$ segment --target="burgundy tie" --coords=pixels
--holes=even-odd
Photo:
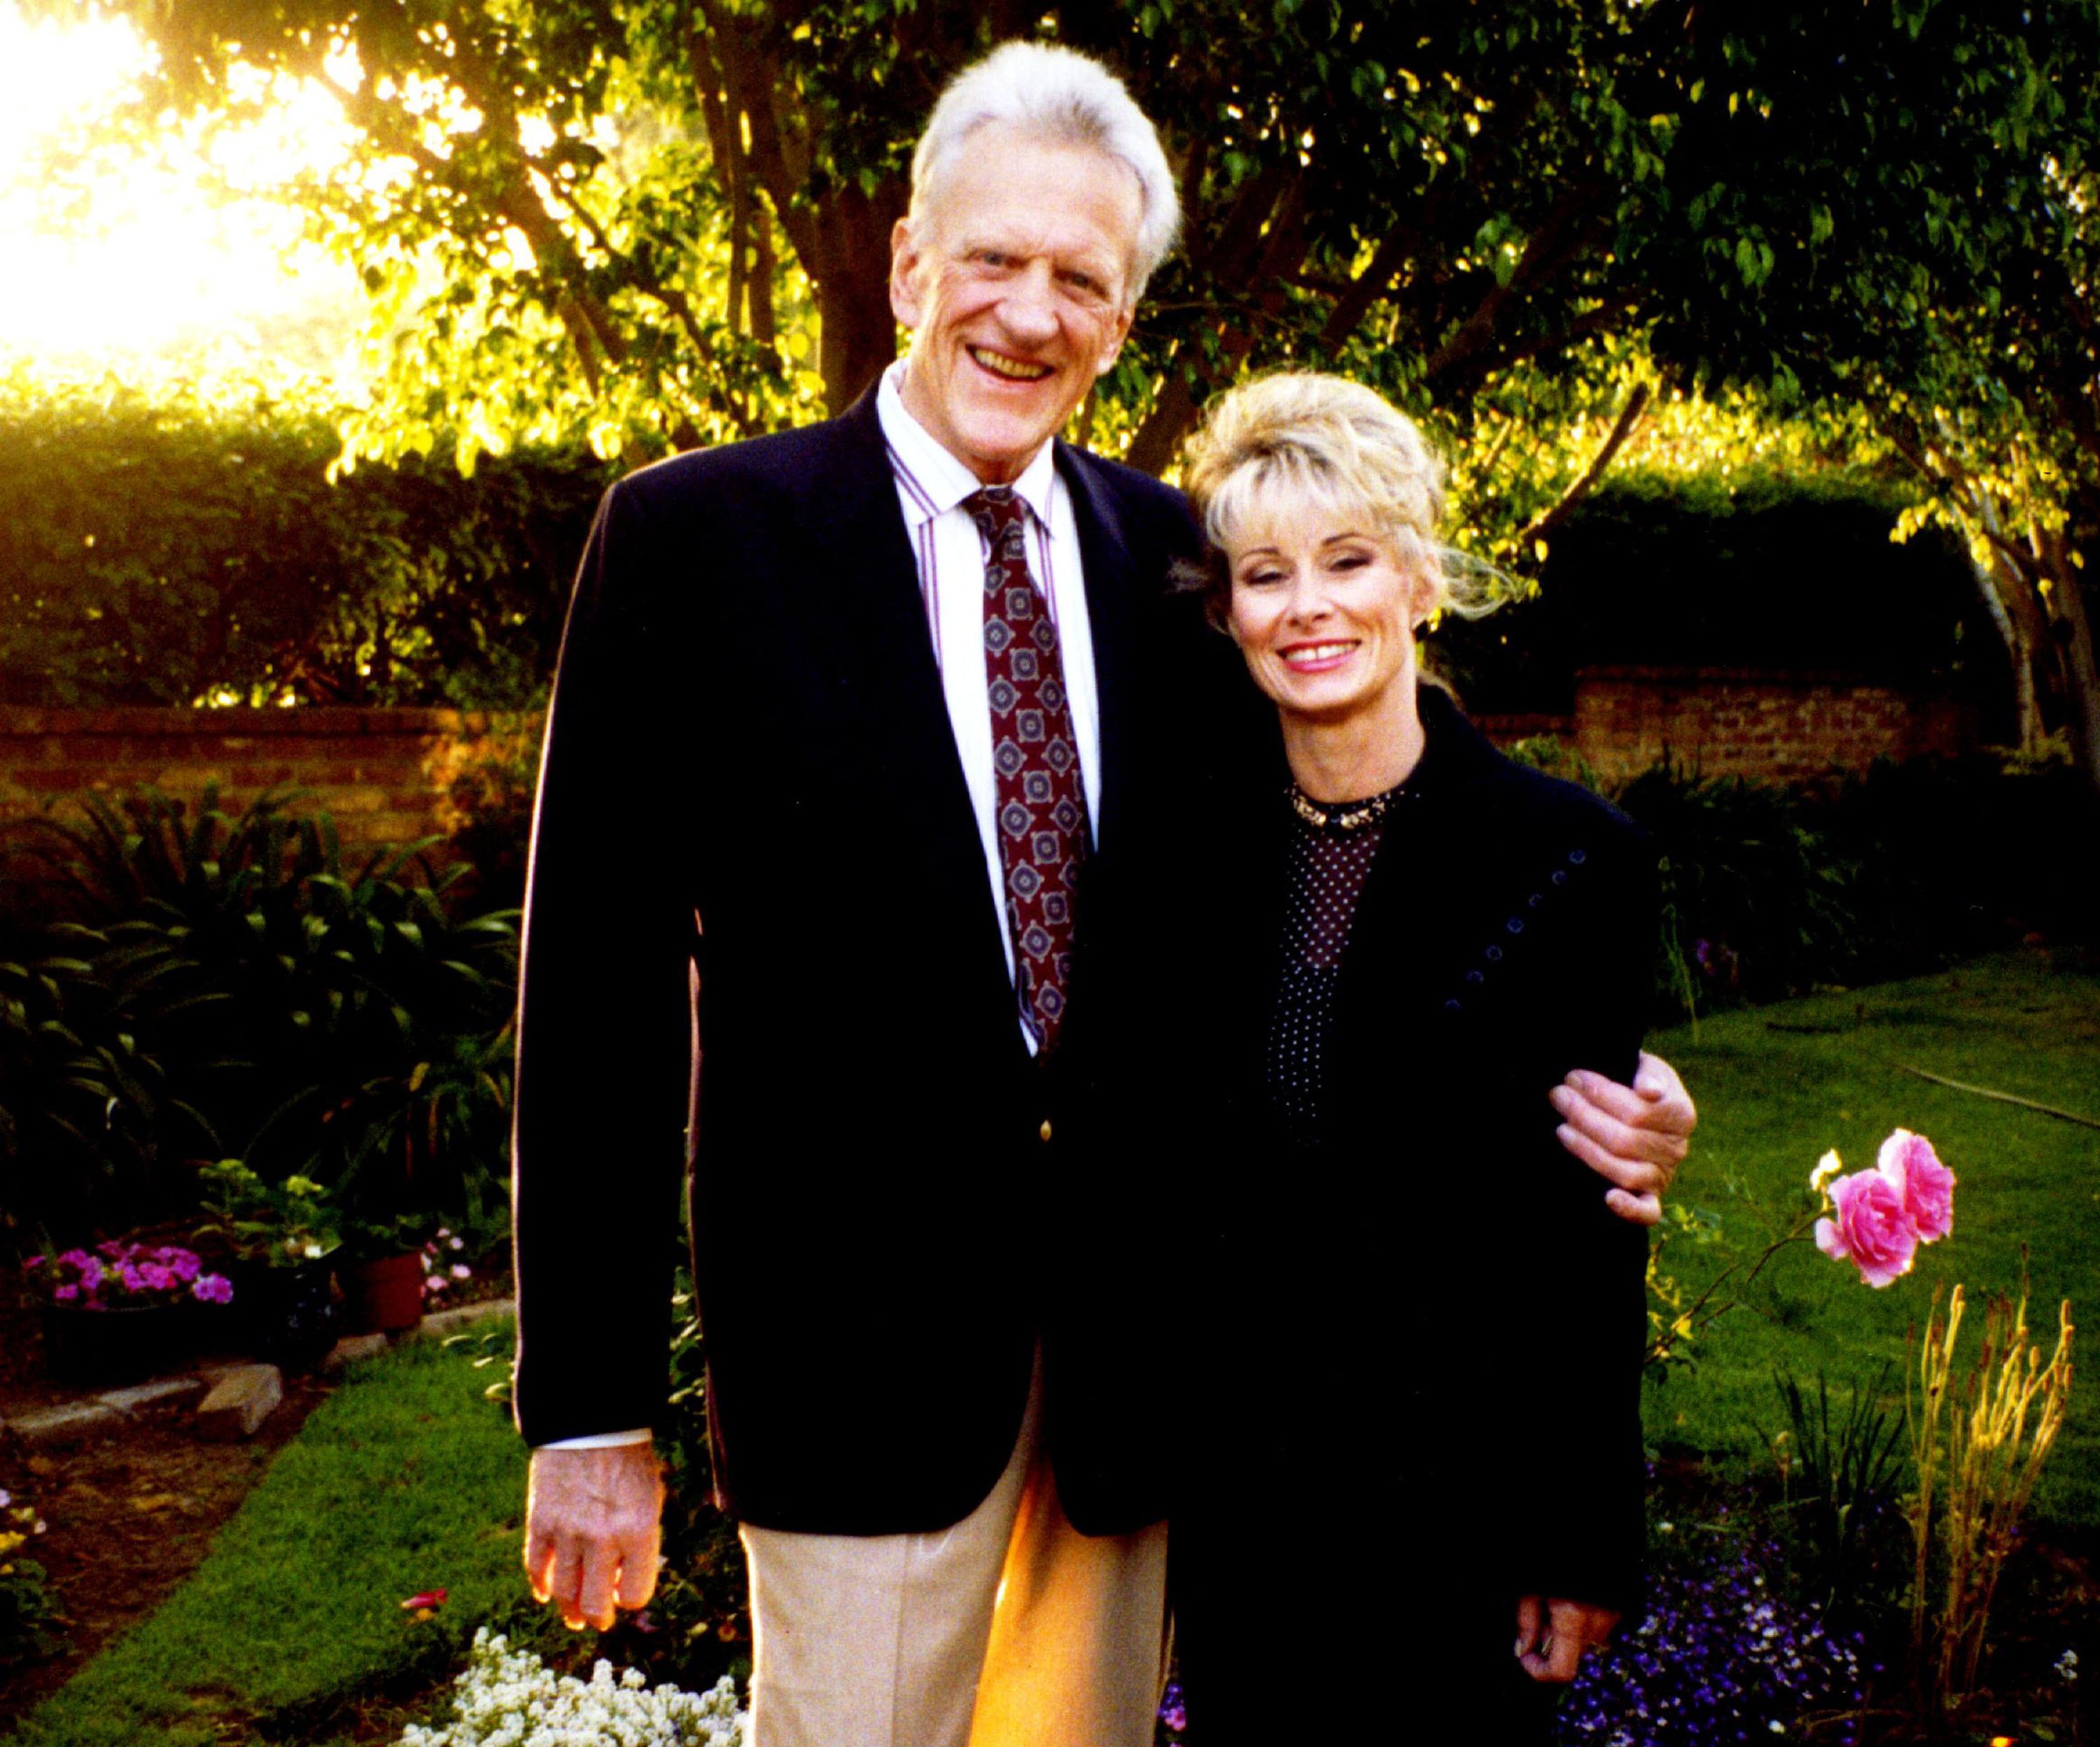
[[[1062,670],[1057,626],[1026,566],[1024,503],[1008,487],[990,487],[974,492],[963,502],[986,542],[984,644],[995,777],[995,817],[1004,872],[1005,902],[1021,1010],[1044,1055],[1055,1045],[1065,1006],[1073,946],[1073,882],[1087,852],[1087,820],[1082,773]]]

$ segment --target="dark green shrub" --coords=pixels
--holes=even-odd
[[[18,929],[11,946],[0,947],[0,1245],[30,1251],[55,1234],[75,1235],[170,1202],[158,1164],[156,1135],[165,1120],[180,1111],[158,1061],[142,1048],[123,1012],[120,992],[103,978],[108,940],[90,929],[61,924],[42,933]]]
[[[1733,778],[1704,779],[1667,763],[1631,779],[1617,796],[1619,804],[1653,835],[1662,860],[1662,898],[1670,933],[1663,946],[1665,999],[1682,1005],[1688,986],[1701,1007],[1779,999],[1823,982],[1842,980],[1851,960],[1854,915],[1850,897],[1856,871],[1837,856],[1827,840],[1803,823],[1798,802],[1785,790]]]
[[[571,575],[608,469],[588,454],[547,449],[485,457],[470,479],[445,461],[410,457],[396,467],[365,466],[329,479],[340,447],[329,409],[259,399],[244,407],[161,403],[126,389],[37,388],[0,377],[0,703],[51,705],[187,704],[205,698],[524,708],[539,700],[556,651]]]
[[[510,1100],[509,1023],[515,997],[516,929],[508,911],[455,915],[448,901],[465,867],[431,868],[412,851],[378,853],[350,867],[326,816],[289,814],[281,796],[265,796],[238,816],[148,793],[120,803],[83,796],[77,822],[43,822],[38,852],[78,923],[100,942],[87,964],[100,983],[117,992],[125,1025],[180,1093],[181,1122],[160,1120],[152,1137],[161,1158],[238,1156],[272,1181],[298,1172],[325,1184],[346,1215],[370,1222],[438,1208],[483,1219],[501,1202]]]
[[[1970,956],[2033,940],[2089,947],[2100,934],[2090,870],[2100,862],[2100,800],[2066,762],[2023,766],[1979,754],[1963,760],[1878,763],[1866,774],[1801,792],[1738,779],[1701,779],[1666,763],[1631,779],[1614,798],[1653,835],[1663,860],[1664,926],[1657,977],[1659,1004],[1674,1015],[1927,973]]]

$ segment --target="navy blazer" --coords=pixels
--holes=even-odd
[[[932,1530],[960,1520],[990,1490],[1014,1445],[1059,1245],[1119,1226],[1116,1205],[1085,1206],[1075,1229],[1043,1210],[1069,1210],[1057,1075],[1038,1070],[1023,1046],[973,812],[950,729],[908,541],[871,391],[840,419],[670,460],[625,477],[605,495],[582,562],[554,687],[534,834],[524,937],[514,1159],[519,1328],[516,1417],[532,1443],[661,1421],[677,1184],[688,1169],[692,1249],[726,1506],[742,1520],[782,1530],[863,1533]],[[1101,698],[1100,846],[1088,868],[1112,871],[1199,675],[1218,670],[1165,579],[1198,543],[1184,501],[1154,479],[1059,443],[1055,460],[1076,510]],[[1083,1529],[1119,1530],[1158,1514],[1160,1500],[1120,1485],[1112,1458],[1070,1488],[1065,1507]],[[1081,886],[1072,1014],[1083,1012],[1089,944]]]

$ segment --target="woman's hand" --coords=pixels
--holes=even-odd
[[[1573,1680],[1584,1651],[1604,1645],[1621,1617],[1616,1611],[1565,1599],[1526,1595],[1518,1600],[1515,1654],[1527,1673],[1535,1681],[1561,1683]]]
[[[1661,1220],[1661,1203],[1684,1157],[1698,1115],[1680,1079],[1666,1061],[1643,1052],[1632,1087],[1622,1086],[1590,1070],[1578,1070],[1551,1092],[1551,1101],[1563,1119],[1557,1134],[1564,1149],[1613,1185],[1604,1198],[1613,1212],[1632,1222],[1652,1226]]]

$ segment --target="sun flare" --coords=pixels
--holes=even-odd
[[[143,147],[118,139],[108,120],[153,64],[153,51],[126,21],[104,17],[69,24],[29,20],[11,0],[0,0],[0,367],[21,360],[68,371],[114,369],[129,376],[201,376],[227,365],[319,373],[338,373],[355,316],[356,282],[348,269],[302,236],[299,212],[277,193],[303,170],[325,170],[343,155],[344,125],[328,95],[307,86],[276,91],[261,120],[215,137],[170,121]]]

